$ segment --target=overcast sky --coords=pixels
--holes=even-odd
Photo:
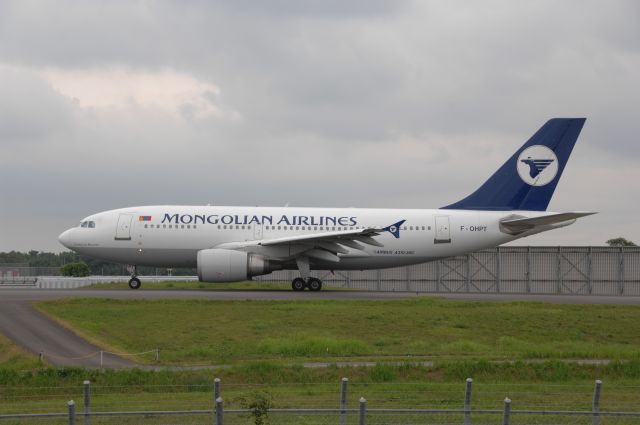
[[[588,210],[601,212],[566,228],[522,240],[519,244],[550,245],[600,245],[618,235],[640,242],[640,145],[637,132],[640,121],[640,1],[388,1],[384,0],[166,1],[22,1],[0,1],[0,250],[62,250],[56,235],[91,213],[124,206],[159,204],[267,205],[434,208],[449,204],[472,192],[550,117],[587,117],[587,122],[549,207],[553,210]]]

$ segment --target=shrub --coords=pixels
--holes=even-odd
[[[74,277],[85,277],[90,275],[91,273],[89,266],[83,262],[78,262],[74,263],[69,263],[61,267],[60,266],[60,271],[63,276]]]

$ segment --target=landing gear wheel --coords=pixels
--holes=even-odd
[[[307,284],[307,285],[311,291],[320,291],[322,287],[322,281],[316,278],[310,278]]]
[[[292,282],[292,289],[295,291],[302,291],[304,290],[306,286],[305,282],[302,278],[298,277],[299,278],[295,278]]]
[[[141,281],[136,277],[132,277],[129,281],[128,284],[131,289],[139,289],[141,285]]]

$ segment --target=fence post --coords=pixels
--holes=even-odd
[[[359,401],[360,405],[359,414],[359,425],[365,425],[366,423],[366,399],[362,396]]]
[[[223,425],[223,399],[219,397],[219,398],[216,399],[216,404],[215,408],[216,414],[216,425]]]
[[[437,259],[436,264],[436,292],[441,292],[441,284],[440,265],[441,261]]]
[[[72,399],[67,403],[68,407],[68,421],[69,425],[75,425],[75,403]]]
[[[618,279],[618,294],[623,296],[624,292],[624,251],[623,247],[619,247],[619,258]]]
[[[346,423],[346,410],[347,394],[347,390],[348,378],[344,377],[343,376],[341,383],[341,388],[340,411],[340,425],[345,425]]]
[[[591,295],[593,290],[592,279],[592,247],[590,246],[588,247],[587,260],[587,286],[588,294]]]
[[[465,414],[464,417],[464,425],[471,425],[471,395],[473,379],[468,377],[466,380],[466,385],[464,405]]]
[[[504,403],[503,421],[503,425],[509,425],[510,419],[511,405],[511,401],[509,398],[505,398]]]
[[[526,294],[531,292],[531,246],[527,246],[527,259],[526,263],[527,267],[526,266],[527,273],[526,271],[527,275]]]
[[[496,292],[499,293],[501,292],[501,251],[500,247],[497,247],[496,250]]]
[[[86,379],[83,383],[83,390],[84,408],[83,425],[90,425],[90,381]]]
[[[100,367],[102,370],[103,366],[103,350],[100,350]]]
[[[215,378],[214,380],[214,384],[213,388],[214,392],[214,403],[221,396],[220,391],[220,385],[221,381],[219,378]]]
[[[596,379],[595,384],[592,407],[593,416],[592,417],[592,425],[599,425],[599,404],[601,391],[602,381]]]
[[[161,349],[157,348],[155,350],[155,361],[158,362],[159,362],[160,358],[160,350]]]
[[[39,354],[39,359],[40,363],[43,363],[44,361],[44,351],[40,351]]]
[[[470,292],[470,267],[471,255],[467,253],[465,263],[465,292],[468,293]]]
[[[562,291],[562,253],[561,248],[562,247],[558,246],[557,257],[556,271],[557,275],[557,286],[556,293],[561,295]]]
[[[381,270],[378,269],[376,272],[377,278],[377,291],[381,291],[381,274],[382,274]]]

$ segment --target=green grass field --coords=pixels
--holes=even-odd
[[[251,360],[281,361],[288,364],[315,361],[365,360],[478,359],[640,359],[640,335],[637,325],[640,321],[640,308],[633,306],[585,305],[565,305],[523,302],[461,302],[426,297],[399,301],[252,301],[74,299],[38,303],[38,308],[91,341],[109,350],[134,353],[160,348],[162,365],[210,365],[231,364]],[[138,360],[147,363],[154,360],[149,356]]]
[[[0,333],[0,369],[6,369],[23,370],[36,368],[41,366],[38,360],[32,355],[19,348],[12,342],[2,335]]]
[[[503,398],[512,397],[515,409],[589,409],[594,379],[604,379],[602,410],[640,410],[640,333],[637,326],[640,308],[632,306],[564,305],[523,302],[463,302],[423,297],[399,301],[249,301],[73,299],[38,303],[37,308],[108,350],[134,352],[160,347],[162,365],[231,365],[223,369],[93,371],[78,369],[37,368],[37,359],[16,349],[7,341],[0,338],[0,412],[63,411],[67,399],[81,400],[81,384],[84,379],[92,380],[95,410],[206,409],[211,407],[211,384],[214,377],[222,378],[226,407],[240,407],[263,395],[273,400],[273,407],[336,407],[340,380],[344,375],[350,379],[349,406],[356,406],[358,398],[365,395],[371,408],[460,408],[464,397],[464,378],[474,377],[473,408],[501,409]],[[307,369],[302,362],[333,361],[371,360],[379,363],[373,367],[335,366]],[[279,418],[275,423],[335,423],[335,418],[312,420]],[[565,363],[571,359],[613,359],[607,364]],[[122,417],[101,423],[139,423],[141,417],[121,421]],[[144,364],[154,364],[152,356],[137,359]],[[431,367],[414,363],[421,360],[433,360]],[[460,417],[441,419],[461,422]],[[250,423],[246,418],[236,423]]]

